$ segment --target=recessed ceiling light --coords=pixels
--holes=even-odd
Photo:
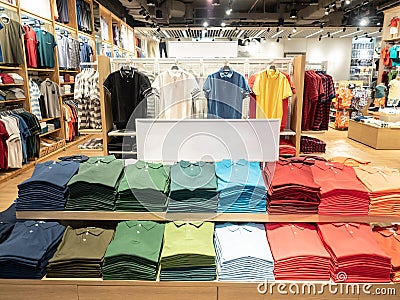
[[[295,28],[293,28],[292,32],[295,33],[297,32],[297,29]]]
[[[369,19],[367,18],[363,18],[362,20],[361,18],[360,25],[361,26],[367,26],[369,23]]]
[[[225,22],[221,22],[221,27],[225,27],[226,25],[226,23]]]
[[[226,14],[229,15],[231,15],[232,11],[232,9],[230,8],[226,10]]]
[[[351,4],[351,0],[346,0],[345,3],[347,5]]]
[[[206,20],[203,24],[203,27],[208,27],[209,25],[209,24]]]

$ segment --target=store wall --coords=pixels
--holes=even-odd
[[[33,12],[37,15],[51,20],[51,13],[50,4],[49,0],[33,0],[35,1],[29,0],[20,0],[20,7],[25,10]]]
[[[348,80],[350,76],[350,66],[351,60],[352,38],[336,38],[332,39],[326,38],[321,40],[308,38],[310,39],[295,39],[282,41],[285,53],[289,53],[306,52],[306,61],[313,63],[318,63],[324,61],[328,61],[328,73],[334,77],[334,80]]]

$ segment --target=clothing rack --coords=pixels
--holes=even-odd
[[[306,62],[306,70],[323,71],[327,71],[328,63],[328,61],[324,61],[319,63],[314,63]]]

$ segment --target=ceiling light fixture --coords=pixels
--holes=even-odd
[[[322,35],[320,35],[318,40],[321,41],[322,39]]]
[[[212,3],[210,3],[214,6],[219,6],[220,4],[220,0],[212,0]]]
[[[340,36],[340,38],[348,37],[349,36],[360,33],[360,32],[364,30],[359,30],[361,31],[358,31],[350,33]]]
[[[355,36],[355,40],[358,40],[358,36]]]
[[[371,36],[370,43],[372,43],[374,41],[372,37]]]
[[[292,19],[296,19],[297,17],[297,11],[294,7],[290,12],[290,18]]]
[[[184,30],[182,31],[184,38],[188,38],[188,34],[187,34],[186,30]]]
[[[203,22],[203,27],[207,28],[209,25],[210,24],[206,21]]]
[[[156,19],[162,19],[163,17],[163,13],[161,9],[157,9],[156,12]]]
[[[314,33],[308,35],[304,38],[309,38],[320,33],[324,31],[323,29],[320,30]]]
[[[270,28],[269,28],[266,30],[268,34],[270,32]]]
[[[165,36],[167,38],[171,38],[171,37],[167,31],[165,30],[162,31],[162,32]]]
[[[347,28],[345,26],[343,29],[343,32],[346,32]]]
[[[291,34],[288,35],[288,40],[291,40]]]
[[[369,23],[369,19],[367,18],[362,18],[360,22],[360,26],[367,26]]]
[[[221,27],[225,27],[226,25],[226,23],[225,22],[221,22]]]
[[[377,22],[377,24],[375,25],[380,26],[381,24],[381,22]]]
[[[155,7],[156,3],[155,4],[155,0],[147,0],[147,5],[150,7]]]
[[[278,36],[285,31],[283,30],[281,30],[279,31],[272,36],[270,37],[273,38],[274,38]]]
[[[351,0],[346,0],[345,3],[346,5],[350,5],[351,4]]]
[[[329,15],[330,11],[329,7],[325,9],[325,15]]]
[[[150,16],[148,15],[146,15],[145,19],[147,22],[150,18]]]
[[[232,11],[232,9],[230,8],[226,10],[226,14],[229,15],[231,15]]]
[[[293,28],[292,32],[295,33],[297,32],[297,29],[295,28]]]
[[[280,37],[278,37],[276,41],[278,44],[280,41]]]

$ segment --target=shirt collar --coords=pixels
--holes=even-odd
[[[197,166],[201,167],[205,165],[207,163],[205,162],[201,162],[203,161],[198,162],[194,162],[184,161],[183,160],[179,162],[179,165],[184,168],[185,168],[193,166]]]
[[[360,224],[358,223],[332,223],[332,225],[334,225],[336,227],[351,226],[357,228],[361,227],[360,226]]]
[[[266,72],[268,78],[276,79],[278,78],[280,73],[278,69],[272,70],[274,69],[268,69]]]
[[[358,168],[366,172],[371,174],[382,173],[389,175],[392,174],[400,174],[399,170],[395,169],[385,168],[380,168],[368,166],[363,165],[365,166],[359,166]]]
[[[44,229],[47,229],[58,225],[60,224],[56,222],[52,222],[36,221],[31,220],[29,221],[25,221],[24,224],[25,226],[29,228],[29,227],[38,226]]]
[[[225,71],[222,67],[219,71],[219,74],[221,78],[226,78],[224,77],[230,78],[232,77],[234,72],[232,68],[231,67],[229,71]]]
[[[168,69],[168,74],[173,78],[178,78],[182,76],[183,70],[182,68],[178,67],[178,69],[174,69],[174,71],[172,68]]]
[[[184,226],[185,225],[189,225],[193,226],[197,228],[200,228],[203,224],[204,222],[199,221],[193,222],[174,221],[175,226],[179,228],[180,227]]]
[[[112,162],[116,159],[114,155],[108,155],[110,156],[105,156],[91,157],[86,163],[92,164],[99,163],[108,163]]]
[[[95,236],[99,236],[101,234],[105,231],[105,229],[99,228],[79,228],[75,230],[76,234],[79,235],[85,234],[87,233]]]
[[[326,170],[334,168],[337,169],[342,170],[344,167],[344,165],[340,163],[334,162],[325,162],[315,161],[315,166],[323,170]]]
[[[148,231],[155,227],[157,224],[156,222],[148,221],[125,221],[125,223],[129,228],[138,227],[143,227]]]
[[[150,163],[139,160],[133,165],[138,169],[142,169],[146,167],[154,169],[158,169],[164,165],[161,163]]]
[[[235,232],[239,230],[244,230],[248,232],[253,232],[254,228],[253,226],[246,224],[239,225],[237,224],[231,224],[228,228],[230,232]]]
[[[222,160],[221,162],[226,168],[227,166],[227,168],[232,166],[235,165],[245,166],[249,164],[249,162],[247,160],[241,159],[236,161],[230,160]]]
[[[119,71],[122,78],[133,78],[135,73],[137,72],[134,71],[129,74],[126,74],[120,69]]]

